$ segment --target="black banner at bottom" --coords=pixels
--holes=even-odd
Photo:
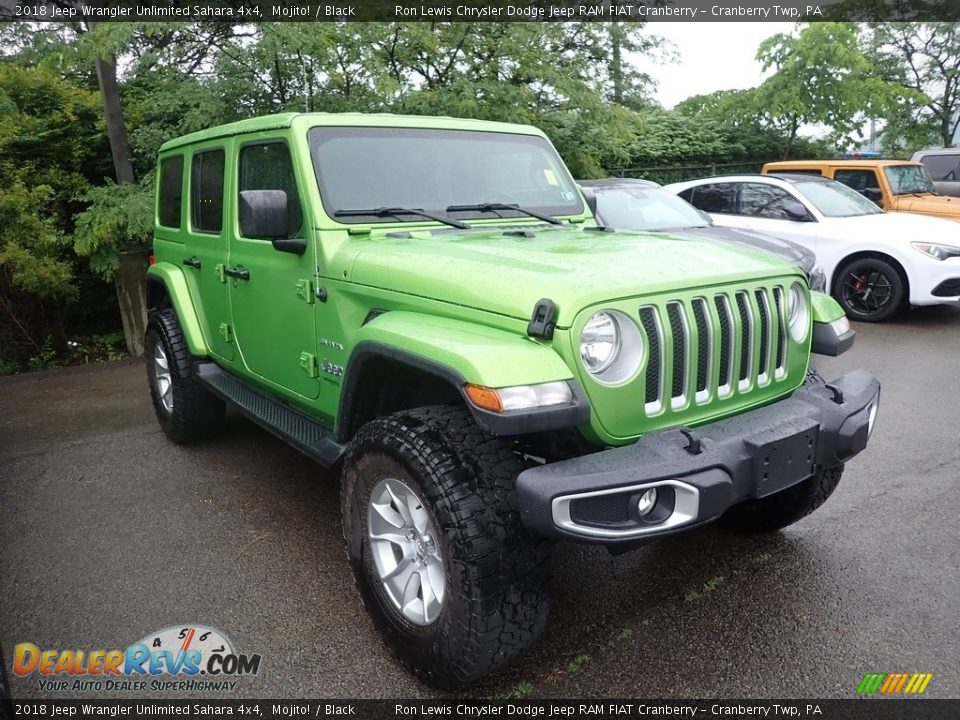
[[[467,701],[445,700],[307,700],[56,700],[12,701],[8,709],[16,717],[49,718],[140,718],[164,717],[181,718],[237,717],[264,720],[299,718],[358,718],[362,720],[400,720],[406,718],[496,718],[527,719],[593,718],[599,720],[623,720],[627,718],[668,718],[672,720],[691,718],[804,718],[830,720],[954,720],[960,716],[960,700],[884,699],[839,700],[645,700]]]

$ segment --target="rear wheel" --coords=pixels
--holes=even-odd
[[[225,417],[225,405],[223,401],[209,393],[200,383],[194,372],[194,364],[174,310],[168,308],[151,312],[148,320],[144,353],[149,386],[155,411],[162,429],[169,439],[177,443],[187,443],[209,438],[223,429]]]
[[[544,628],[549,610],[549,543],[525,532],[516,507],[515,478],[525,466],[504,442],[479,428],[463,406],[438,406],[402,412],[370,422],[359,431],[345,460],[342,487],[343,532],[355,580],[364,604],[394,654],[418,676],[436,687],[462,686],[519,656],[532,645]]]
[[[834,297],[841,305],[850,319],[868,322],[879,322],[887,319],[895,313],[904,302],[905,294],[905,283],[899,271],[888,261],[873,257],[863,257],[851,261],[841,268],[834,282]]]

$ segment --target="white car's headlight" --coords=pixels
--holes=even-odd
[[[826,287],[826,276],[822,266],[818,264],[812,268],[809,277],[810,289],[816,291],[825,291]]]
[[[581,333],[579,348],[581,359],[586,369],[597,381],[607,384],[617,384],[630,378],[639,368],[642,361],[643,349],[643,342],[638,325],[620,311],[607,310],[595,313],[586,323]]]
[[[960,257],[960,247],[934,243],[920,242],[911,242],[911,246],[916,250],[937,260],[944,260],[954,257]]]
[[[796,342],[802,342],[806,336],[809,323],[809,305],[807,300],[807,296],[802,286],[798,283],[794,283],[790,288],[788,300],[788,325],[791,335]]]

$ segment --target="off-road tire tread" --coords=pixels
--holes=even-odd
[[[515,488],[516,476],[527,466],[503,440],[481,429],[463,405],[427,407],[401,412],[369,422],[356,434],[345,459],[341,494],[344,536],[360,595],[397,658],[422,680],[438,688],[461,687],[520,656],[532,646],[544,629],[549,611],[550,543],[527,532],[521,524]],[[428,647],[414,642],[380,606],[365,575],[356,544],[366,528],[360,527],[358,502],[365,502],[370,489],[361,490],[364,474],[378,454],[397,461],[422,483],[420,487],[432,509],[439,534],[444,535],[451,568],[443,613]]]
[[[225,423],[225,405],[223,401],[209,392],[200,382],[195,373],[195,362],[190,353],[174,309],[166,308],[151,311],[148,320],[144,355],[147,368],[148,382],[155,410],[163,431],[170,440],[179,444],[187,444],[211,438],[222,431]],[[167,414],[156,396],[152,373],[153,353],[153,337],[165,346],[174,389],[173,413]]]

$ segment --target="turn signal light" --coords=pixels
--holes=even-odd
[[[498,392],[494,389],[468,383],[465,387],[465,392],[472,403],[479,408],[488,410],[497,413],[503,413],[503,407]]]

